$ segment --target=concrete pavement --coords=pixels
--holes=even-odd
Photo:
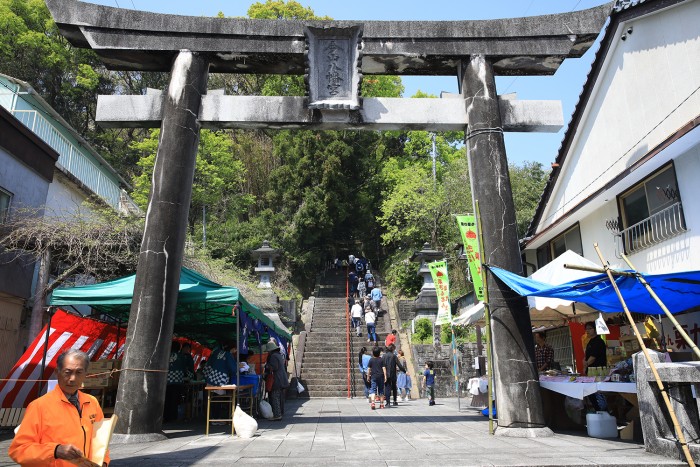
[[[359,465],[414,466],[427,465],[454,466],[618,466],[682,466],[686,463],[644,452],[643,446],[637,443],[589,438],[585,433],[558,433],[552,438],[530,439],[499,438],[488,435],[488,420],[473,408],[463,408],[459,412],[456,399],[438,400],[438,405],[429,408],[425,399],[415,400],[387,409],[371,411],[365,399],[318,398],[288,401],[284,419],[278,422],[260,421],[258,435],[251,439],[243,439],[224,434],[225,427],[213,427],[213,434],[205,438],[203,421],[180,426],[167,426],[168,440],[149,444],[116,445],[111,448],[113,466],[183,466],[200,465],[215,466],[263,464],[267,466],[310,465]],[[0,466],[13,465],[7,456],[9,441],[7,436],[0,441]]]

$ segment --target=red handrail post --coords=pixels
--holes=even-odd
[[[349,312],[350,314],[349,305],[349,286],[348,273],[349,265],[346,269],[346,299],[345,303],[346,309],[346,334],[347,378],[347,398],[350,399],[351,397],[351,363],[350,346],[350,335]]]

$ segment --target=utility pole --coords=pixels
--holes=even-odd
[[[431,133],[432,147],[431,157],[432,159],[432,171],[434,186],[436,186],[436,137],[435,133]]]

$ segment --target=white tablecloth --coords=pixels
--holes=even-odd
[[[636,383],[608,382],[589,382],[591,383],[540,381],[540,386],[546,389],[568,396],[578,399],[583,399],[587,396],[599,391],[605,392],[636,393]]]

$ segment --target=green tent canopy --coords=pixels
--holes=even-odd
[[[291,336],[286,329],[281,328],[257,307],[251,304],[242,296],[237,288],[220,285],[192,270],[182,267],[181,272],[174,332],[178,335],[188,337],[203,343],[212,343],[221,338],[231,338],[236,335],[236,319],[232,314],[232,307],[239,302],[243,311],[253,319],[258,319],[283,338],[290,340]],[[127,322],[130,310],[134,289],[135,275],[130,275],[113,281],[80,287],[60,288],[54,290],[49,304],[53,306],[66,306],[87,305],[122,322]]]

